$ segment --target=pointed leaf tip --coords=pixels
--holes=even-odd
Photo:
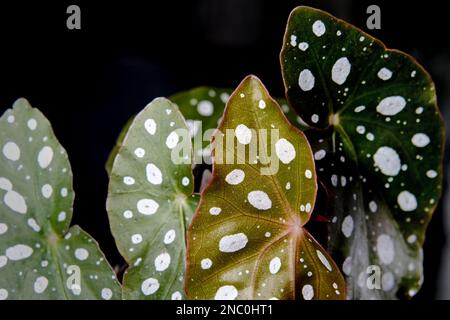
[[[345,299],[345,283],[337,267],[327,253],[302,226],[308,221],[314,206],[317,186],[312,152],[304,135],[289,124],[277,103],[271,97],[257,77],[247,77],[232,94],[225,110],[224,118],[215,135],[215,143],[212,181],[202,194],[200,203],[188,233],[188,254],[185,286],[188,297],[192,299],[307,299]],[[257,156],[252,157],[250,150],[258,142],[261,147]],[[228,163],[221,162],[220,155],[230,156]],[[269,169],[270,164],[279,167]]]
[[[289,19],[280,56],[288,101],[304,120],[313,128],[330,130],[308,130],[308,136],[312,142],[319,176],[329,191],[331,230],[330,249],[339,262],[349,282],[349,297],[356,299],[385,299],[414,295],[420,287],[422,280],[422,246],[426,228],[440,197],[442,180],[443,124],[437,105],[434,85],[429,75],[412,57],[396,50],[389,50],[378,40],[347,23],[319,10],[301,6],[292,12]],[[365,284],[370,266],[379,266],[382,290],[372,290]]]

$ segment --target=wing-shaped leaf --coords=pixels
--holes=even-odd
[[[25,99],[19,99],[12,109],[7,110],[0,120],[0,185],[0,299],[120,299],[120,285],[94,239],[77,226],[69,228],[72,215],[72,205],[74,197],[72,186],[72,174],[67,155],[55,136],[48,121],[37,109],[33,109]]]
[[[119,249],[129,266],[124,276],[124,299],[180,299],[184,297],[183,288],[183,280],[185,264],[185,230],[197,205],[198,197],[193,195],[193,180],[191,166],[191,142],[186,124],[176,105],[166,99],[157,98],[135,117],[125,137],[114,162],[111,175],[107,205],[112,231]],[[184,154],[176,152],[179,146],[184,146]]]
[[[345,284],[339,270],[326,252],[303,227],[308,220],[315,202],[317,186],[313,159],[310,147],[304,135],[287,121],[277,103],[269,95],[258,78],[249,75],[238,87],[229,100],[219,130],[214,136],[213,178],[210,184],[202,194],[201,201],[188,233],[188,261],[185,283],[188,297],[194,299],[312,299],[339,299],[345,297]],[[257,154],[250,152],[254,146],[259,146]]]
[[[331,205],[331,235],[330,248],[336,259],[343,263],[343,270],[348,276],[349,297],[357,298],[391,298],[404,295],[413,296],[420,287],[422,279],[422,246],[426,228],[440,196],[442,176],[443,126],[436,102],[435,88],[429,76],[413,58],[399,51],[386,49],[382,43],[358,29],[321,11],[300,6],[291,13],[285,35],[283,48],[280,56],[288,101],[310,127],[323,130],[311,130],[311,139],[314,143],[315,158],[320,178],[328,188]],[[376,290],[366,281],[373,265],[380,268],[381,284]]]
[[[209,143],[213,130],[216,129],[220,121],[227,101],[232,90],[212,87],[198,87],[193,89],[181,92],[168,98],[177,105],[185,118],[192,138],[196,163],[199,163],[205,157],[210,164],[209,156],[210,152]],[[109,175],[110,174],[114,159],[117,154],[134,117],[132,117],[126,124],[122,130],[112,151],[109,156],[105,167]],[[290,121],[302,130],[308,127],[295,112],[290,109],[285,99],[277,98],[277,100],[281,106],[283,111]]]

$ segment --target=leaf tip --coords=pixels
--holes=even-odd
[[[24,108],[32,108],[30,103],[29,102],[26,98],[21,97],[16,100],[13,105],[13,109]]]

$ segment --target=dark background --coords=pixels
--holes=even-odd
[[[122,259],[116,249],[109,229],[105,205],[108,181],[104,164],[118,134],[128,118],[140,110],[155,97],[170,95],[178,91],[201,85],[236,87],[247,74],[255,74],[262,80],[274,96],[283,96],[283,88],[278,57],[288,13],[297,5],[308,5],[323,9],[359,27],[382,40],[389,48],[396,48],[414,55],[431,74],[436,83],[439,103],[443,111],[449,106],[450,60],[448,34],[448,16],[444,1],[413,2],[409,1],[363,1],[359,0],[307,1],[218,0],[168,1],[123,1],[116,3],[109,1],[22,1],[0,2],[0,113],[10,107],[17,98],[25,97],[48,117],[60,142],[67,149],[72,166],[76,196],[73,224],[78,224],[96,238],[112,265],[123,264]],[[428,229],[425,247],[425,279],[423,287],[415,299],[450,298],[449,293],[442,292],[442,284],[450,271],[442,268],[446,223],[442,200]],[[366,30],[366,7],[371,4],[378,4],[381,8],[382,30]],[[74,3],[81,7],[82,30],[67,30],[66,25],[66,7]]]

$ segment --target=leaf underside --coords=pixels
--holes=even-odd
[[[280,57],[288,102],[312,129],[306,133],[312,144],[319,178],[326,186],[329,197],[330,233],[329,249],[347,276],[349,299],[387,299],[415,295],[422,282],[422,246],[427,225],[440,197],[442,180],[443,124],[436,103],[435,87],[429,76],[413,58],[399,51],[386,49],[381,42],[358,29],[319,10],[299,6],[290,15]],[[380,268],[381,284],[374,289],[373,278],[367,278],[374,273],[370,266]]]
[[[129,266],[124,276],[123,287],[123,298],[128,299],[171,299],[176,300],[184,298],[183,287],[183,280],[185,265],[185,232],[198,202],[198,196],[193,195],[193,180],[191,166],[191,143],[187,126],[177,106],[163,98],[157,98],[135,117],[114,160],[110,181],[107,205],[112,231],[119,249]],[[177,145],[182,144],[186,145],[184,163],[175,164],[170,157]]]
[[[305,136],[288,122],[277,103],[269,95],[258,78],[249,75],[232,95],[227,105],[218,133],[213,136],[215,145],[212,181],[202,194],[200,203],[188,232],[188,256],[185,282],[186,294],[191,299],[341,299],[345,297],[345,283],[337,267],[325,251],[302,226],[309,220],[315,200],[317,187],[312,154]],[[250,159],[249,142],[258,140],[264,145],[259,149],[258,158]],[[268,167],[267,163],[279,163],[279,170],[271,170],[262,176],[261,169]],[[234,152],[233,160],[226,164],[219,161],[219,153],[227,156]],[[256,138],[262,128],[267,130],[267,140]],[[243,147],[246,152],[238,154],[238,149]],[[279,132],[279,137],[271,136],[274,131]],[[269,151],[261,141],[272,147]],[[231,138],[232,145],[227,144],[226,140]],[[278,146],[278,151],[274,150],[274,146]],[[223,144],[218,143],[223,138]],[[273,159],[269,162],[270,154]]]
[[[25,99],[20,99],[0,118],[0,147],[2,151],[0,155],[0,299],[119,299],[121,294],[120,285],[94,239],[77,226],[70,227],[74,194],[72,186],[72,174],[67,155],[55,136],[48,121],[37,109],[33,109]]]

